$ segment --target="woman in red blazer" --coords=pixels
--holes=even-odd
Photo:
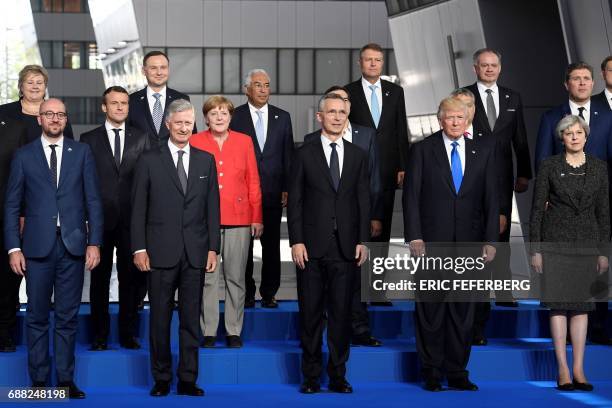
[[[225,284],[225,318],[226,340],[228,347],[240,348],[242,344],[240,336],[243,324],[245,293],[245,271],[251,235],[258,239],[263,232],[262,201],[259,177],[253,143],[249,136],[229,130],[229,125],[234,108],[233,103],[224,97],[216,95],[207,99],[202,109],[209,129],[193,135],[190,140],[191,145],[214,155],[216,164],[219,185],[221,218],[221,261],[217,265],[217,270],[211,274],[206,274],[203,292],[201,327],[204,337],[204,347],[214,347],[219,320],[219,300],[218,293],[220,273],[223,273]]]

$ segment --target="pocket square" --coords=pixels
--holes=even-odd
[[[209,176],[199,176],[200,179],[204,179],[208,177]]]
[[[514,112],[517,110],[513,108],[510,108],[506,110],[509,112]]]

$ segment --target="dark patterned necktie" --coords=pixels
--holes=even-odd
[[[185,152],[186,151],[180,150],[178,150],[178,156],[177,167],[178,177],[184,194],[186,194],[187,188],[187,175],[184,167],[183,160],[183,156]]]
[[[51,177],[53,181],[54,186],[57,188],[57,156],[55,148],[58,146],[55,144],[50,144],[49,147],[51,148],[50,165]]]
[[[335,191],[337,191],[339,186],[340,178],[339,157],[336,149],[337,145],[336,143],[331,143],[330,146],[332,150],[330,158],[330,172]]]
[[[119,131],[120,133],[121,129],[115,129],[112,129],[115,135],[114,138],[114,158],[117,168],[119,168],[121,161],[121,151],[120,136]]]

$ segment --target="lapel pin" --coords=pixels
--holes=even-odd
[[[67,150],[69,152],[73,151],[71,150],[73,149],[69,147]]]
[[[594,115],[598,115],[598,112],[596,111],[593,112]]]
[[[144,100],[144,98],[146,97],[142,96],[141,95],[140,100]]]
[[[560,176],[563,177],[565,176],[565,173],[561,173]]]
[[[472,150],[472,154],[476,154],[476,151],[474,150]]]
[[[509,99],[509,95],[506,94],[505,97],[507,99]]]
[[[3,125],[4,127],[5,123],[3,120],[1,123],[0,121],[1,125]]]
[[[388,98],[389,94],[389,91],[386,91],[385,93],[385,97],[386,95]]]
[[[278,119],[278,115],[276,115],[275,114],[274,119]]]
[[[359,134],[357,133],[360,131],[356,130],[354,132],[355,134]]]

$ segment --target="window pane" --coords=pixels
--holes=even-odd
[[[314,73],[313,69],[314,57],[314,51],[311,49],[298,49],[298,73],[297,80],[298,78],[297,94],[313,94],[314,87],[313,84],[313,79]]]
[[[64,12],[68,12],[77,13],[82,12],[81,1],[82,0],[64,0]]]
[[[276,49],[242,49],[242,55],[241,74],[240,78],[242,90],[242,84],[247,73],[253,69],[264,69],[268,74],[270,78],[271,92],[276,94],[278,87],[277,83],[278,79],[276,70],[277,64],[276,53]]]
[[[38,44],[42,62],[42,65],[47,68],[51,68],[52,66],[52,42],[48,41],[40,41]]]
[[[279,49],[279,68],[278,93],[285,94],[293,94],[295,91],[295,49]]]
[[[170,80],[172,87],[187,93],[202,93],[202,52],[201,48],[168,48],[168,56],[171,62],[170,68],[171,72]]]
[[[64,62],[63,67],[70,69],[81,69],[81,43],[75,42],[64,42]]]
[[[205,49],[204,52],[205,57],[204,62],[204,70],[205,86],[204,93],[211,94],[221,92],[221,49]]]
[[[360,51],[361,50],[357,49],[356,50],[352,50],[351,55],[350,66],[351,64],[351,76],[350,81],[354,81],[360,78],[362,74],[361,73],[361,69],[359,63],[360,55]]]
[[[240,58],[239,49],[223,49],[223,93],[233,93],[235,94],[240,93],[240,82],[239,74]]]
[[[63,42],[59,41],[55,41],[53,42],[52,43],[52,68],[63,68],[64,46]]]
[[[316,52],[316,93],[321,94],[328,88],[333,85],[338,85],[342,86],[349,82],[350,70],[349,62],[350,58],[350,50],[334,50],[318,49]]]
[[[387,54],[387,58],[385,62],[387,74],[389,75],[393,75],[398,76],[397,63],[395,58],[395,54],[393,50],[388,50]]]

